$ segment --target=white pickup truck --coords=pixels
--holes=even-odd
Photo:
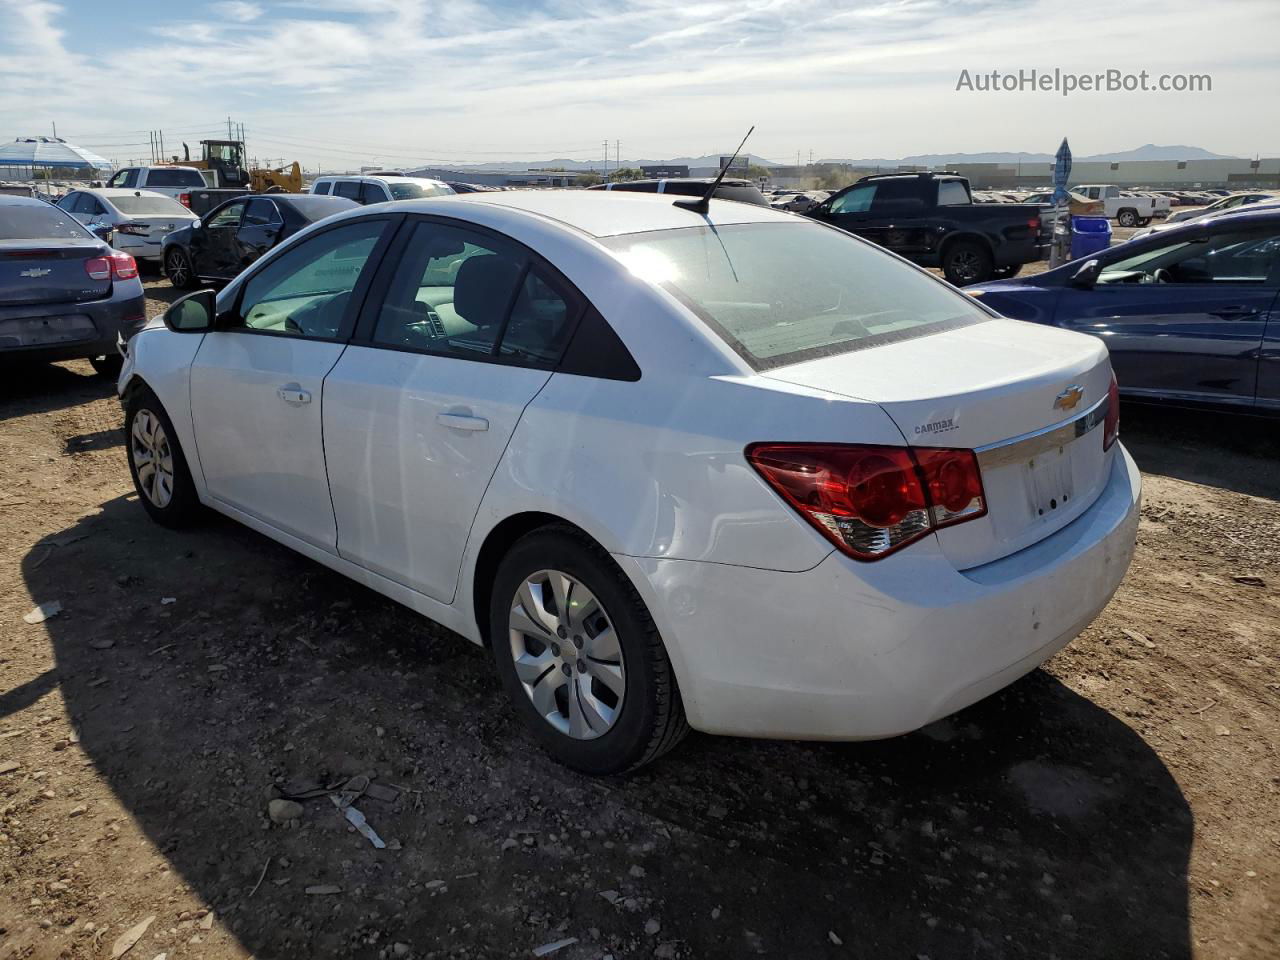
[[[136,166],[122,168],[115,172],[105,185],[110,188],[140,189],[160,193],[180,202],[185,206],[191,207],[190,196],[192,192],[206,189],[206,184],[199,169],[187,166]]]
[[[1119,221],[1119,225],[1124,227],[1145,226],[1155,217],[1168,215],[1171,203],[1168,198],[1156,198],[1124,191],[1114,184],[1085,184],[1069,188],[1073,192],[1103,203],[1105,217]]]

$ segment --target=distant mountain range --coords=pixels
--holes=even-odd
[[[847,163],[859,167],[895,167],[901,165],[932,166],[962,163],[1046,163],[1055,160],[1052,153],[1014,152],[982,152],[978,153],[945,153],[914,155],[895,159],[885,158],[855,159],[822,159],[820,163]],[[1233,159],[1228,155],[1218,154],[1197,146],[1147,144],[1132,150],[1074,157],[1076,161],[1115,162],[1145,160]],[[477,163],[436,164],[427,169],[485,172],[505,172],[515,170],[555,170],[576,171],[599,170],[603,160],[578,160],[565,158],[533,161],[500,161]],[[694,175],[704,175],[718,169],[720,159],[718,155],[686,156],[663,160],[633,159],[622,160],[622,165],[628,167],[653,166],[688,166]],[[774,161],[749,153],[749,163],[766,167],[790,166],[792,161]],[[611,169],[615,164],[611,157],[608,165]]]
[[[829,162],[843,162],[861,166],[890,166],[898,164],[928,166],[961,163],[1032,163],[1053,162],[1055,156],[1050,153],[1012,152],[984,152],[976,153],[923,154],[903,157],[897,160],[888,159],[838,160]],[[1072,157],[1077,161],[1092,161],[1103,162],[1218,159],[1233,159],[1228,155],[1218,154],[1197,146],[1147,144],[1132,150]]]

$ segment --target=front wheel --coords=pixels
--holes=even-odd
[[[959,286],[982,282],[992,278],[993,272],[993,261],[990,251],[982,244],[976,241],[958,240],[947,247],[943,255],[942,266],[945,278],[954,285]]]
[[[605,551],[568,528],[547,528],[528,535],[516,543],[497,569],[490,606],[491,645],[500,677],[521,719],[554,759],[582,772],[595,775],[619,774],[652,761],[676,745],[688,729],[673,670],[658,631],[635,589]]]
[[[175,247],[166,254],[164,260],[165,272],[172,286],[177,289],[184,290],[190,289],[196,286],[197,280],[189,258],[185,252],[180,248]]]
[[[127,403],[125,424],[129,469],[140,500],[152,519],[165,526],[180,527],[189,524],[199,512],[199,501],[185,458],[172,423],[154,393],[144,387],[135,390]]]

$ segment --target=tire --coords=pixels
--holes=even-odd
[[[1018,275],[1023,267],[1022,263],[993,268],[992,275],[992,279],[1009,279]]]
[[[201,509],[190,472],[171,420],[152,391],[143,387],[133,391],[126,404],[125,427],[126,447],[130,473],[142,504],[152,519],[164,526],[178,528],[188,525],[196,519]],[[145,467],[144,455],[161,467],[148,472],[144,469],[140,479],[140,469]],[[168,461],[168,484],[162,482],[167,473],[162,466]],[[168,495],[163,495],[167,485]]]
[[[123,357],[117,354],[89,358],[89,362],[98,376],[114,380],[119,376],[123,363]]]
[[[689,731],[673,670],[658,630],[634,587],[604,550],[569,527],[546,527],[525,536],[514,544],[497,569],[490,601],[490,643],[500,677],[518,715],[548,753],[564,765],[589,775],[611,775],[633,770],[662,756]],[[561,619],[554,600],[558,594],[570,610],[584,604],[576,613]],[[554,575],[561,586],[560,592],[549,583]]]
[[[1151,222],[1153,218],[1151,217],[1146,217],[1138,219],[1138,226],[1143,227],[1148,226]]]
[[[1119,225],[1123,227],[1133,227],[1137,225],[1138,221],[1138,217],[1136,211],[1126,208],[1118,212],[1117,219]]]
[[[198,279],[195,274],[189,258],[185,251],[178,247],[174,247],[164,255],[164,272],[173,287],[182,290],[189,290],[198,285]]]
[[[973,240],[958,240],[946,246],[942,260],[942,266],[945,278],[954,285],[959,286],[982,282],[992,278],[994,269],[991,253],[983,243]]]

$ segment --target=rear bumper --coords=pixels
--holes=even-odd
[[[100,301],[58,303],[0,308],[0,359],[7,361],[50,362],[60,360],[88,358],[116,354],[118,338],[128,339],[145,324],[145,299],[140,281],[135,279],[114,284],[111,297]]]
[[[690,561],[617,557],[642,594],[668,645],[691,725],[709,733],[800,739],[875,739],[909,732],[986,697],[1035,668],[1076,636],[1107,604],[1127,570],[1135,545],[1140,498],[1140,475],[1124,448],[1117,445],[1106,489],[1086,513],[1040,543],[989,564],[959,573],[931,540],[875,564],[860,564],[834,552],[809,572],[785,573]]]

